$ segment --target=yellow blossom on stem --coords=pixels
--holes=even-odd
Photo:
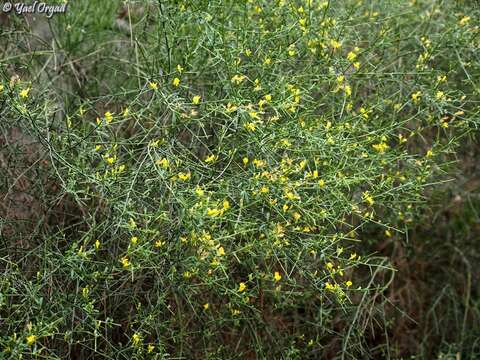
[[[282,278],[282,277],[278,271],[275,271],[274,276],[274,280],[277,282],[281,280]]]
[[[26,89],[21,90],[19,94],[20,97],[23,98],[27,98],[31,89],[30,88],[26,88]]]
[[[244,282],[240,282],[239,285],[238,292],[240,292],[240,293],[246,290],[246,284]]]
[[[26,337],[27,345],[31,346],[32,345],[36,342],[37,338],[35,335],[30,335]]]
[[[193,104],[197,105],[200,104],[201,98],[201,96],[197,95],[193,97],[192,100]]]

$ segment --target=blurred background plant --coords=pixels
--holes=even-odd
[[[240,1],[179,1],[127,2],[94,0],[68,3],[68,11],[49,20],[39,15],[1,16],[0,99],[1,244],[0,343],[6,358],[116,358],[201,359],[408,358],[476,358],[480,351],[478,275],[475,265],[479,262],[478,140],[479,100],[478,5],[474,2],[420,1]]]

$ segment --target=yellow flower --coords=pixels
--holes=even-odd
[[[223,208],[224,210],[228,210],[230,208],[230,204],[228,200],[226,198],[223,202]]]
[[[227,102],[226,108],[227,112],[231,113],[232,112],[236,111],[237,110],[237,106],[234,105],[229,102],[228,104]]]
[[[213,217],[215,217],[221,214],[221,211],[217,209],[209,209],[211,208],[207,209],[207,215]]]
[[[247,157],[244,157],[242,160],[243,164],[246,165],[248,164],[249,160]]]
[[[469,23],[470,19],[471,19],[470,16],[464,16],[459,22],[459,24],[460,26],[464,26]]]
[[[147,348],[147,353],[152,353],[154,351],[155,347],[154,345],[150,344],[149,344]]]
[[[136,245],[138,242],[138,237],[135,236],[131,238],[131,243],[132,245]]]
[[[353,285],[352,281],[349,280],[345,283],[347,287],[351,287]]]
[[[201,96],[197,95],[195,96],[194,96],[192,100],[193,104],[197,105],[200,104],[201,98]]]
[[[24,89],[20,91],[19,96],[23,98],[27,98],[31,89],[29,88],[25,89]]]
[[[173,79],[172,84],[173,86],[178,87],[180,83],[180,79],[176,77],[176,78]]]
[[[325,186],[325,181],[322,179],[321,178],[318,182],[319,187],[322,188]]]
[[[264,99],[268,102],[270,102],[272,100],[272,96],[269,94],[268,94],[264,96]]]
[[[433,151],[430,149],[429,149],[426,154],[426,157],[432,157],[433,155]]]
[[[281,280],[282,278],[282,277],[278,271],[275,271],[274,276],[275,281],[277,281],[277,282]]]
[[[156,162],[156,164],[166,169],[169,167],[169,160],[165,158],[161,158],[163,159],[158,159]]]
[[[199,188],[198,184],[195,190],[196,195],[200,197],[204,196],[204,191],[200,186]]]
[[[129,111],[130,112],[128,107],[124,109],[122,114],[123,114],[124,117],[127,117],[129,115]]]
[[[209,303],[205,303],[203,306],[204,311],[205,310],[208,310],[209,306]]]
[[[374,199],[373,198],[368,191],[365,191],[362,195],[362,196],[365,202],[366,201],[371,207],[374,203]]]
[[[181,172],[179,173],[178,174],[178,178],[183,181],[187,181],[191,178],[191,174],[190,172],[186,173]]]
[[[246,284],[244,282],[240,282],[239,285],[238,292],[240,292],[240,293],[244,291],[245,291],[246,287]]]
[[[4,89],[4,85],[0,84],[0,94]]]
[[[352,62],[356,59],[357,55],[352,51],[347,54],[347,59],[351,62]]]
[[[97,239],[95,242],[95,248],[98,250],[100,248],[101,244],[100,240]]]
[[[217,158],[217,156],[216,156],[212,154],[212,155],[209,156],[204,159],[205,164],[206,163],[209,163],[214,162]]]
[[[128,258],[127,257],[123,257],[120,261],[121,261],[122,265],[124,268],[128,268],[131,265]]]
[[[132,337],[132,343],[134,347],[138,347],[140,344],[142,340],[141,337],[141,335],[137,333],[135,333]]]
[[[416,91],[418,92],[413,93],[411,96],[413,102],[415,103],[419,102],[420,99],[422,94],[421,91]]]
[[[436,94],[436,99],[439,100],[445,100],[446,98],[446,97],[443,91],[438,91]]]
[[[237,85],[241,83],[245,78],[245,76],[243,75],[235,75],[231,78],[231,82],[236,83]]]
[[[177,66],[178,67],[176,67],[178,72],[181,73],[185,70],[184,69],[179,63]]]
[[[245,129],[247,129],[249,131],[253,132],[256,130],[256,126],[255,123],[252,122],[248,122],[244,124]]]
[[[381,154],[385,153],[386,150],[389,149],[389,145],[383,142],[377,144],[373,144],[372,146],[375,150]]]
[[[158,90],[158,84],[155,82],[149,82],[148,87],[153,90]]]
[[[385,229],[385,236],[387,237],[391,237],[392,236],[391,232],[387,229],[386,231]]]
[[[251,112],[249,112],[249,116],[254,119],[259,120],[260,120],[260,118],[257,112],[253,111]]]
[[[113,114],[111,112],[107,111],[104,115],[105,119],[107,123],[111,123],[113,119]]]
[[[221,245],[217,250],[217,255],[219,256],[223,256],[225,255],[225,251],[223,247]]]
[[[332,39],[331,41],[330,39],[330,46],[335,50],[339,49],[342,45],[341,43],[336,40]]]
[[[265,58],[263,63],[265,64],[263,65],[270,65],[271,63],[271,59],[269,58]]]
[[[27,344],[30,346],[34,344],[36,342],[37,338],[35,335],[30,335],[26,337]]]
[[[330,282],[328,282],[325,284],[325,288],[328,290],[333,291],[335,290],[335,285],[334,287],[331,283],[330,285]]]

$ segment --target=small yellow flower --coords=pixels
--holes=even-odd
[[[335,50],[339,49],[342,45],[339,41],[332,39],[330,42],[330,46]]]
[[[243,164],[246,166],[248,164],[249,160],[247,157],[244,157],[242,160]]]
[[[385,153],[385,151],[389,149],[389,145],[383,142],[377,144],[373,144],[372,146],[375,150],[381,154]]]
[[[149,82],[148,86],[150,89],[155,91],[158,90],[158,84],[155,82]]]
[[[385,231],[385,236],[389,238],[393,235],[391,233],[388,229],[386,230]]]
[[[100,248],[101,244],[100,240],[97,239],[95,242],[95,249],[98,250]]]
[[[203,306],[203,308],[205,311],[208,310],[209,306],[209,303],[205,303]]]
[[[123,267],[126,268],[130,267],[131,264],[130,263],[129,259],[126,257],[121,257],[123,258],[119,261],[121,262]]]
[[[162,167],[162,168],[167,169],[169,166],[169,160],[165,158],[161,158],[163,159],[158,159],[156,162],[156,164]]]
[[[282,277],[278,271],[275,271],[274,276],[275,281],[277,282],[281,280],[282,278]]]
[[[347,287],[351,287],[353,285],[352,281],[349,280],[345,283]]]
[[[107,123],[111,123],[113,119],[113,114],[111,112],[107,111],[104,115],[105,119]]]
[[[426,154],[426,157],[432,157],[433,155],[433,151],[430,149],[429,149]]]
[[[188,181],[191,177],[191,173],[189,172],[187,173],[181,172],[179,173],[178,174],[178,178],[183,181]]]
[[[230,204],[228,200],[226,198],[223,202],[223,208],[224,210],[228,210],[230,208]]]
[[[246,287],[246,284],[244,282],[240,282],[239,285],[238,292],[240,292],[240,293],[244,291],[245,291]]]
[[[0,94],[4,89],[4,85],[0,84]]]
[[[422,94],[421,91],[418,91],[414,93],[411,96],[412,100],[414,103],[418,103],[420,100]]]
[[[221,245],[217,250],[217,255],[219,256],[223,256],[225,255],[225,251],[223,247]]]
[[[34,344],[36,342],[37,338],[35,335],[30,335],[26,337],[27,344],[30,346]]]
[[[135,333],[134,335],[133,333],[132,339],[132,343],[134,347],[138,347],[140,344],[142,340],[141,335],[137,333]]]
[[[155,350],[155,346],[151,344],[149,344],[147,348],[147,353],[151,353]]]
[[[325,181],[322,179],[321,178],[318,182],[319,187],[322,188],[325,186]]]
[[[210,209],[207,209],[207,215],[213,217],[215,217],[221,214],[221,211],[217,209],[213,208],[213,209],[208,208]]]
[[[347,59],[351,62],[353,62],[356,58],[357,57],[356,53],[355,53],[352,51],[347,54]]]
[[[22,98],[27,98],[29,95],[29,93],[31,89],[29,88],[25,89],[24,89],[20,91],[19,96]]]
[[[184,69],[179,63],[177,66],[178,67],[176,67],[178,72],[181,73],[185,70]]]
[[[436,99],[439,100],[445,100],[446,98],[446,97],[443,91],[438,91],[436,94]]]
[[[253,132],[256,130],[256,126],[255,123],[251,122],[248,122],[244,124],[245,129],[249,131]]]
[[[330,282],[326,282],[328,283],[325,283],[325,287],[327,290],[334,291],[335,289],[335,285],[334,287],[331,283],[330,285]]]
[[[200,104],[201,98],[201,96],[197,95],[193,97],[192,100],[193,104],[197,105]]]
[[[227,112],[231,113],[232,112],[236,111],[238,107],[237,106],[232,104],[229,102],[228,104],[227,102],[226,108]]]
[[[268,102],[270,102],[272,99],[272,95],[268,94],[264,96],[264,99]]]
[[[173,86],[178,87],[180,83],[180,79],[177,77],[173,79],[172,84]]]
[[[131,238],[131,243],[132,245],[136,245],[138,242],[138,237],[135,236]]]
[[[206,163],[209,163],[214,162],[217,158],[217,156],[216,156],[212,154],[212,155],[209,156],[204,159],[205,164]]]
[[[465,16],[459,21],[459,25],[462,26],[464,26],[468,24],[469,23],[471,18],[469,17],[471,16]]]
[[[128,107],[124,109],[122,114],[123,114],[124,117],[127,117],[128,116],[130,111]]]
[[[365,202],[366,201],[371,207],[374,203],[374,199],[373,198],[368,191],[365,191],[362,195],[362,196]]]

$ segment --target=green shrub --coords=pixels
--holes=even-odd
[[[426,188],[444,183],[459,138],[478,126],[478,25],[478,9],[443,1],[379,2],[374,5],[363,1],[176,1],[126,4],[124,12],[117,16],[117,1],[70,3],[67,14],[54,16],[46,41],[38,40],[19,18],[11,16],[11,26],[3,31],[1,105],[3,199],[1,260],[0,343],[7,358],[201,358],[209,359],[260,358],[357,358],[390,356],[388,344],[373,344],[373,328],[388,331],[377,306],[395,271],[385,259],[367,252],[365,243],[405,232],[425,205]],[[22,214],[17,202],[27,203]]]

